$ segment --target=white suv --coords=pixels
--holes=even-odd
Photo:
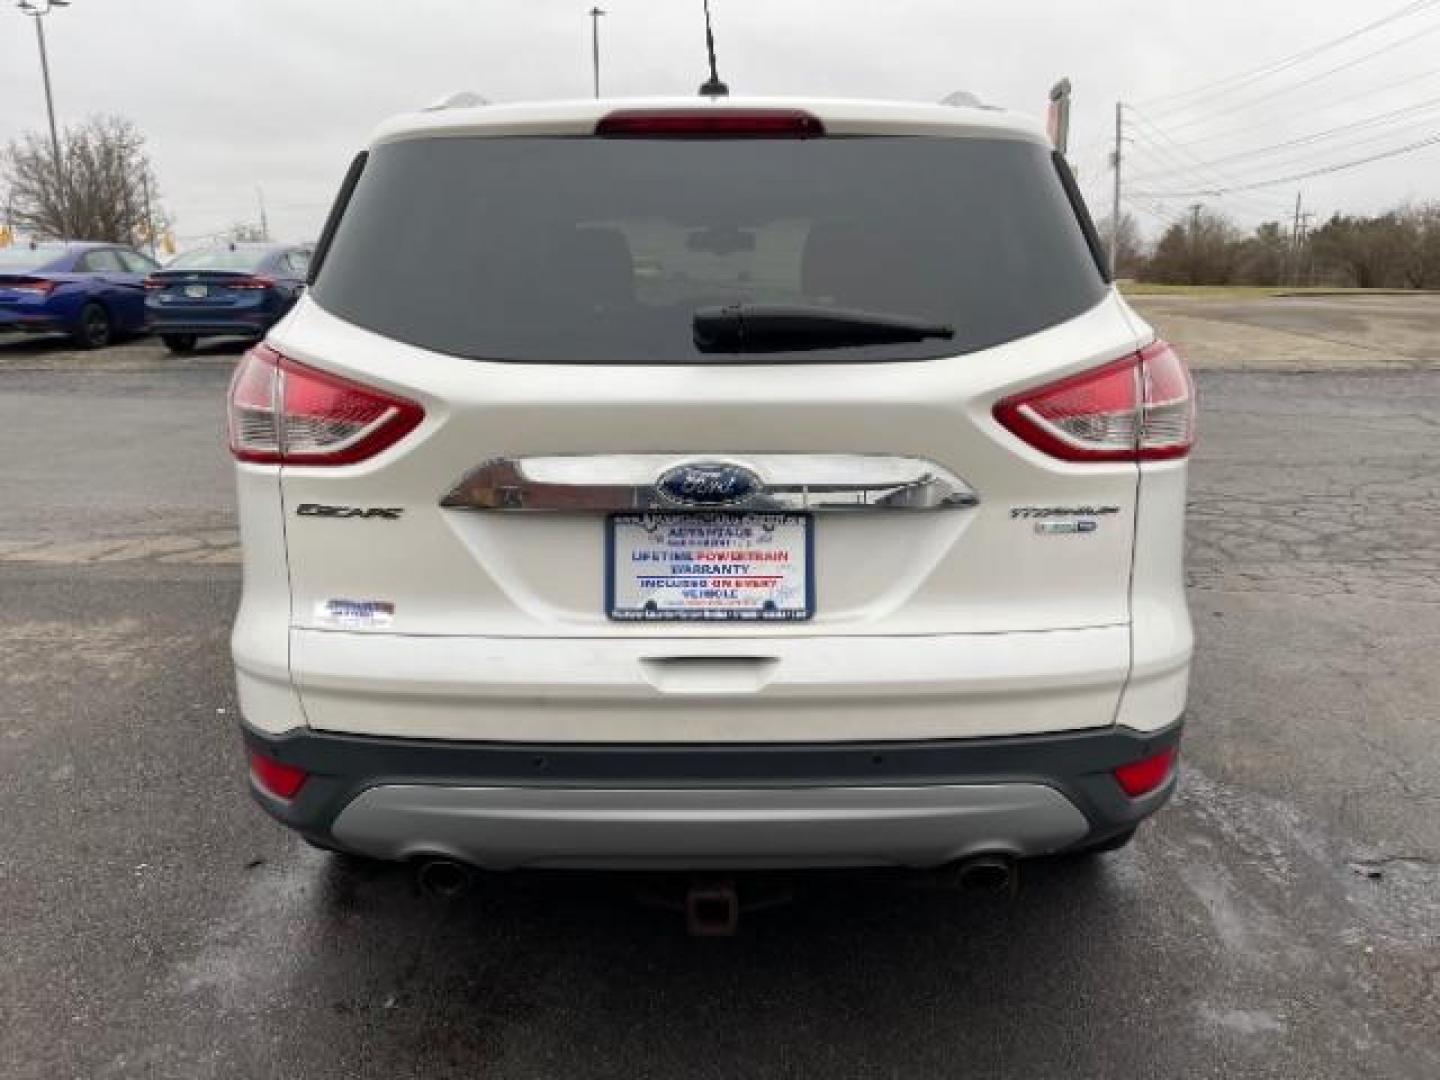
[[[664,99],[435,109],[386,122],[352,166],[315,254],[309,294],[239,366],[229,396],[246,580],[232,642],[255,796],[268,811],[318,845],[387,860],[448,860],[469,867],[688,867],[987,864],[1120,845],[1172,792],[1192,644],[1181,574],[1187,455],[1194,435],[1194,392],[1185,366],[1117,294],[1071,174],[1035,123],[996,109],[869,102]]]

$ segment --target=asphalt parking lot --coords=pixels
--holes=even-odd
[[[252,808],[243,789],[225,637],[240,586],[228,461],[220,445],[222,395],[236,349],[175,361],[147,340],[92,355],[47,342],[0,342],[0,822],[0,926],[0,1077],[726,1077],[899,1076],[1432,1078],[1440,1074],[1440,666],[1440,297],[1380,308],[1191,306],[1156,300],[1141,306],[1199,359],[1204,428],[1193,471],[1188,576],[1199,639],[1181,795],[1127,850],[1098,861],[1031,864],[1015,899],[944,891],[888,875],[829,874],[796,882],[793,902],[747,915],[736,939],[689,940],[676,914],[637,901],[631,879],[596,875],[513,876],[449,907],[419,897],[403,872],[349,868],[303,845]]]

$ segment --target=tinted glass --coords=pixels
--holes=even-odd
[[[271,253],[268,249],[234,248],[223,248],[201,249],[180,254],[165,267],[170,270],[210,270],[252,272],[265,262]]]
[[[464,357],[558,363],[756,363],[912,359],[968,352],[1017,338],[1075,316],[1100,300],[1106,288],[1045,147],[1017,141],[874,137],[801,140],[673,140],[573,138],[447,138],[399,142],[375,149],[347,207],[314,289],[319,304],[345,319],[405,342]],[[954,325],[953,340],[734,356],[696,351],[691,321],[697,308],[734,302],[820,305],[913,316]]]
[[[109,273],[121,273],[125,272],[122,264],[116,251],[107,249],[87,252],[81,259],[78,269],[84,272]]]

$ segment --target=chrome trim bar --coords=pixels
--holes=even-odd
[[[673,455],[641,454],[633,455],[566,455],[492,459],[469,472],[442,500],[441,507],[463,510],[605,512],[642,511],[926,511],[973,508],[979,502],[977,494],[956,475],[932,462],[914,457],[852,454]],[[748,469],[762,482],[758,489],[741,500],[725,505],[686,505],[666,496],[657,485],[667,471],[686,465],[713,465],[719,463]]]

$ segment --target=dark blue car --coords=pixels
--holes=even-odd
[[[83,348],[105,347],[116,335],[141,331],[145,325],[144,280],[158,266],[151,258],[123,246],[101,243],[58,242],[14,245],[0,249],[0,330],[33,333],[66,332]]]
[[[311,251],[308,247],[245,243],[230,243],[183,253],[145,282],[147,324],[173,352],[190,352],[200,336],[240,336],[257,340],[295,304],[304,287]]]

